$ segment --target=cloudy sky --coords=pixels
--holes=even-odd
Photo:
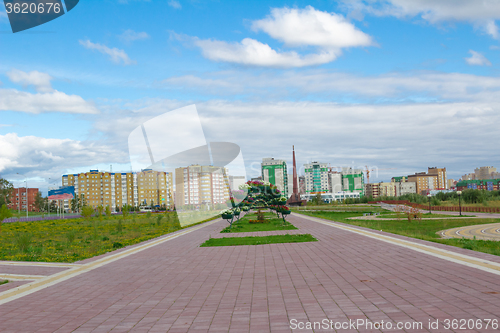
[[[62,174],[86,171],[92,168],[119,171],[130,171],[128,136],[139,125],[168,111],[193,104],[197,107],[207,142],[227,141],[240,145],[249,177],[257,176],[262,157],[281,158],[291,162],[291,147],[295,145],[299,166],[315,160],[333,165],[388,169],[372,175],[371,181],[389,180],[391,176],[408,175],[434,166],[447,168],[449,178],[457,178],[479,166],[500,166],[500,41],[500,2],[495,0],[472,1],[466,0],[233,1],[175,0],[162,1],[118,0],[96,1],[82,1],[70,12],[53,21],[26,31],[12,34],[4,6],[0,7],[0,175],[19,185],[26,177],[29,185],[45,189],[59,183]]]

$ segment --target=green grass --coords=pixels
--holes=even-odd
[[[432,214],[427,213],[423,213],[422,216],[422,218],[439,218],[454,217],[458,217],[458,215],[437,214],[431,213]],[[382,214],[376,217],[379,218],[396,218],[398,217],[396,213],[393,213],[391,212],[387,214]],[[401,213],[400,216],[401,219],[406,219],[406,215],[405,213]]]
[[[0,285],[1,285],[5,284],[9,282],[8,280],[0,280]]]
[[[252,232],[263,231],[286,230],[293,230],[297,228],[288,222],[284,223],[282,218],[277,218],[277,214],[268,212],[263,215],[266,219],[267,223],[249,223],[250,219],[256,220],[257,218],[256,214],[252,212],[253,213],[248,213],[238,221],[234,222],[231,228],[227,227],[220,232],[223,233],[230,233]]]
[[[311,242],[318,240],[309,234],[305,234],[291,235],[287,234],[285,235],[277,235],[254,237],[235,237],[213,238],[208,239],[208,240],[199,246],[202,247],[227,246],[252,245],[277,244],[280,243],[288,243]]]
[[[103,218],[102,222],[95,218],[90,222],[81,218],[75,219],[4,223],[0,235],[0,260],[55,262],[74,262],[106,253],[124,247],[152,239],[177,230],[182,229],[175,213],[169,213],[168,218],[164,217],[158,226],[155,216],[148,220],[144,215],[131,215],[124,221],[121,216],[113,216],[109,218]]]
[[[468,218],[456,219],[446,219],[424,220],[420,222],[408,222],[407,219],[395,220],[350,220],[346,218],[357,216],[362,216],[362,214],[349,212],[340,212],[319,211],[315,212],[301,212],[302,214],[326,219],[349,224],[387,232],[410,237],[459,247],[500,256],[500,241],[473,240],[463,239],[442,239],[436,232],[443,230],[453,228],[480,224],[499,223],[500,219],[472,219]]]

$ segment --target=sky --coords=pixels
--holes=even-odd
[[[387,181],[392,177],[427,171],[427,167],[447,167],[448,178],[456,179],[480,166],[494,166],[500,169],[500,66],[500,1],[494,0],[354,0],[324,1],[82,0],[74,9],[59,18],[28,30],[12,33],[5,7],[0,3],[0,177],[8,179],[16,186],[38,187],[43,190],[61,184],[61,175],[96,170],[131,171],[128,143],[129,134],[143,123],[169,111],[194,104],[198,111],[206,141],[235,143],[240,146],[248,178],[259,176],[262,157],[285,159],[291,168],[293,144],[299,168],[312,160],[337,166],[378,169],[370,175],[370,182]]]

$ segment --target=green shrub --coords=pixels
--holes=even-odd
[[[20,252],[28,252],[28,251],[31,246],[33,235],[30,233],[25,232],[27,233],[16,233],[14,236],[13,240],[16,247]]]

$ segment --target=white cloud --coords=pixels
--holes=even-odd
[[[178,1],[174,0],[170,0],[168,3],[168,5],[176,9],[181,9],[182,7],[180,3]]]
[[[228,43],[223,41],[211,40],[203,40],[195,39],[194,44],[202,49],[203,56],[214,61],[221,61],[248,65],[278,67],[301,67],[322,64],[330,62],[336,59],[338,53],[332,50],[302,56],[293,51],[287,52],[278,52],[274,50],[268,45],[253,39],[245,38],[239,43]]]
[[[469,58],[464,58],[469,65],[473,65],[484,66],[484,65],[491,66],[491,63],[485,56],[478,52],[471,50],[469,50],[469,53],[471,53],[471,57]]]
[[[130,43],[134,41],[139,40],[149,39],[151,37],[145,32],[136,32],[133,30],[129,29],[125,31],[118,37],[125,43]]]
[[[433,101],[439,100],[446,101],[454,100],[459,101],[500,101],[500,78],[456,73],[448,73],[425,71],[402,73],[392,73],[375,76],[358,76],[346,73],[332,72],[321,70],[303,70],[296,72],[289,71],[280,75],[273,72],[266,72],[258,74],[239,71],[228,71],[206,74],[199,77],[191,75],[168,78],[161,82],[166,88],[174,90],[178,89],[195,91],[206,95],[219,96],[227,96],[237,94],[271,100],[287,98],[299,98],[312,97],[331,100],[349,100],[385,102],[385,103],[407,101],[413,101],[422,102],[422,100]]]
[[[357,0],[343,0],[345,6],[351,9],[356,15],[359,13],[366,13],[381,16],[394,16],[400,18],[419,16],[432,24],[449,21],[465,21],[481,27],[483,30],[494,38],[498,38],[498,29],[494,21],[500,18],[500,2],[496,0],[483,0],[479,1],[463,0]]]
[[[87,49],[96,50],[100,52],[109,56],[111,61],[118,64],[122,62],[125,65],[129,65],[137,63],[130,59],[124,50],[116,48],[110,48],[104,45],[96,43],[93,43],[88,40],[80,40],[79,43]]]
[[[49,93],[40,93],[32,94],[28,92],[19,91],[14,89],[0,89],[0,111],[17,111],[38,114],[38,113],[49,112],[79,113],[86,114],[96,114],[100,112],[93,104],[86,101],[81,97],[76,95],[68,95],[62,92],[56,90]]]
[[[51,85],[51,80],[53,79],[49,74],[36,71],[26,72],[15,69],[13,69],[6,73],[9,78],[12,82],[21,84],[25,88],[30,85],[33,85],[38,92],[45,93],[54,91]]]
[[[252,28],[256,31],[263,31],[273,38],[281,41],[290,46],[315,46],[327,49],[331,48],[336,49],[349,47],[374,45],[371,37],[359,30],[351,23],[346,20],[342,15],[338,14],[319,11],[308,5],[305,9],[289,8],[275,8],[271,10],[271,15],[264,19],[252,22]]]
[[[495,21],[490,20],[485,23],[485,28],[486,32],[490,35],[495,39],[499,39],[499,36],[498,27],[495,22]]]
[[[55,139],[31,136],[19,136],[15,133],[10,133],[5,135],[0,135],[0,171],[5,178],[16,178],[16,172],[21,172],[28,177],[32,176],[41,177],[50,177],[54,179],[60,179],[61,175],[69,168],[79,167],[101,163],[122,162],[127,161],[127,152],[117,150],[113,147],[93,142],[85,142],[66,139]]]
[[[291,164],[291,145],[295,144],[299,166],[308,161],[317,160],[335,165],[354,165],[358,167],[366,165],[398,168],[391,171],[392,175],[402,175],[426,170],[428,166],[442,165],[448,168],[449,175],[455,174],[462,168],[472,168],[476,165],[500,165],[500,157],[490,153],[500,138],[497,125],[500,120],[500,103],[479,103],[475,102],[453,103],[418,103],[391,105],[370,105],[366,104],[348,105],[333,103],[305,102],[240,102],[214,100],[197,104],[208,142],[227,141],[239,144],[247,163],[260,163],[262,157],[284,158]],[[260,124],[247,131],[241,131],[243,124]],[[481,126],[482,130],[477,132],[477,126]]]
[[[212,39],[202,40],[196,37],[191,37],[170,32],[171,38],[189,42],[201,48],[204,57],[214,61],[221,61],[246,65],[270,67],[301,67],[324,64],[333,61],[342,53],[341,49],[347,47],[376,45],[371,38],[346,20],[342,15],[319,11],[310,6],[303,9],[276,8],[271,11],[271,15],[264,19],[252,22],[252,29],[256,31],[262,31],[291,47],[304,46],[312,47],[317,50],[306,54],[301,54],[294,50],[286,51],[277,51],[269,45],[251,38],[245,38],[240,42],[229,42]]]

